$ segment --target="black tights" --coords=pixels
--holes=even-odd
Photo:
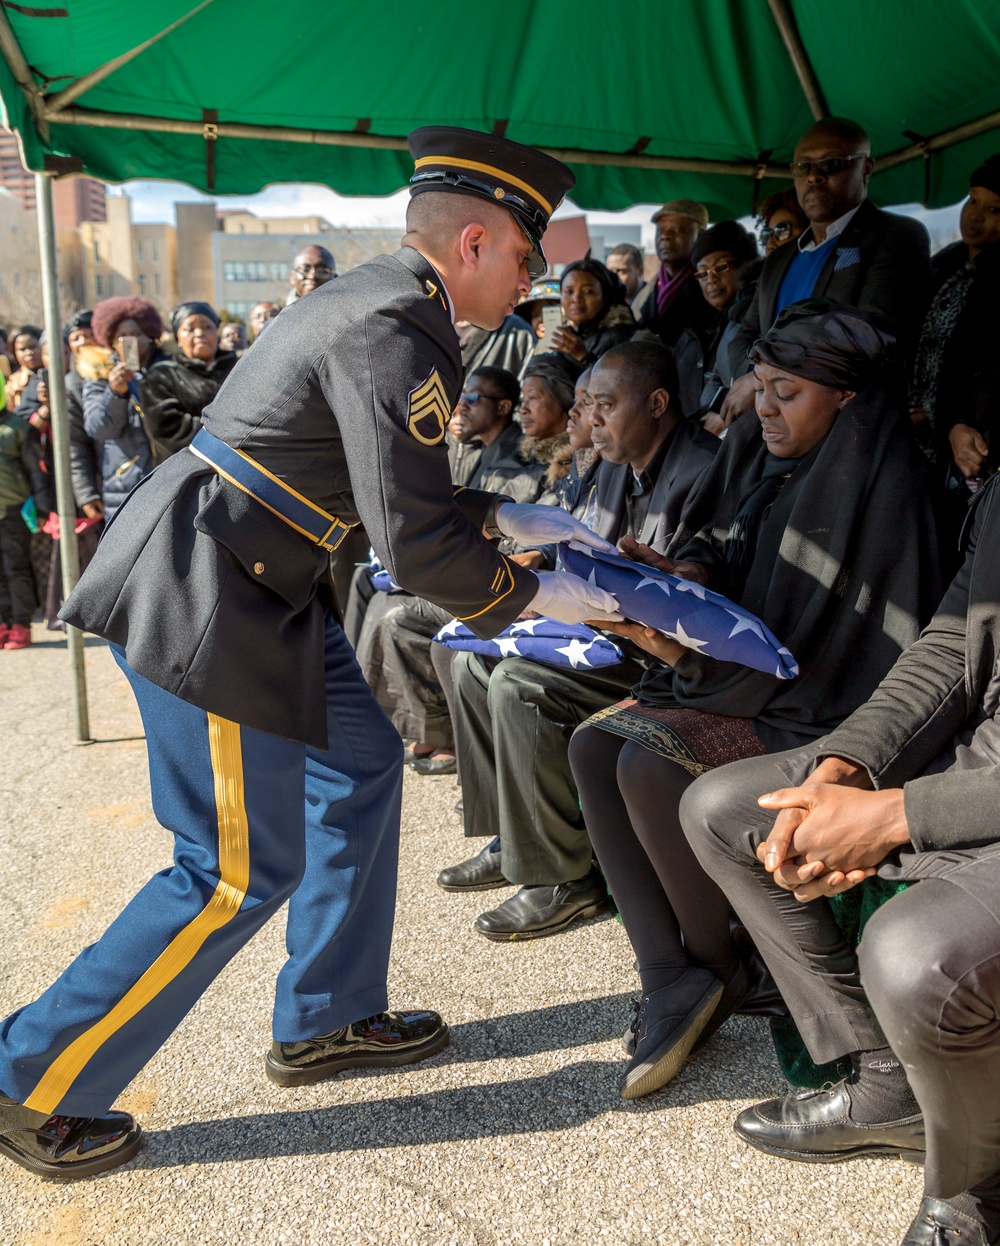
[[[574,732],[568,752],[579,791],[586,828],[635,952],[644,993],[673,984],[681,970],[693,964],[711,970],[722,982],[729,982],[737,968],[729,927],[729,908],[725,895],[704,871],[689,846],[677,815],[683,791],[695,780],[683,767],[632,742],[585,724]]]

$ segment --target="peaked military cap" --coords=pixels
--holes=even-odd
[[[545,274],[547,264],[541,245],[541,238],[555,209],[575,183],[575,176],[563,163],[533,148],[482,132],[455,127],[427,126],[413,131],[408,137],[408,145],[415,162],[415,170],[410,182],[412,196],[427,190],[450,191],[486,199],[510,210],[534,248],[527,262],[529,274],[534,278]]]

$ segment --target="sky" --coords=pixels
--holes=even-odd
[[[220,208],[248,209],[261,217],[322,215],[335,227],[402,229],[408,192],[404,189],[386,197],[356,197],[340,195],[327,187],[315,184],[278,184],[251,196],[215,196]],[[134,181],[125,183],[122,189],[133,199],[133,218],[137,223],[174,222],[174,202],[204,201],[211,198],[186,185],[172,182]],[[934,250],[957,237],[958,205],[930,211],[917,205],[902,205],[896,209],[923,221],[931,233]],[[586,212],[588,223],[599,233],[599,226],[613,224],[642,226],[642,242],[645,249],[652,251],[654,229],[649,219],[656,205],[639,204],[620,212]],[[567,199],[557,211],[557,217],[579,215],[581,210]]]

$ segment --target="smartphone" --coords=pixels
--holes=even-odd
[[[544,329],[544,339],[547,343],[551,338],[552,334],[555,329],[563,325],[563,317],[561,305],[547,305],[542,308],[542,322]]]
[[[134,372],[139,372],[141,364],[138,339],[134,336],[123,336],[120,341],[122,356],[121,360],[125,367]]]

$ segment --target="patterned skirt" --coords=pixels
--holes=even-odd
[[[712,714],[686,708],[641,706],[635,698],[629,698],[594,714],[585,724],[635,742],[655,753],[676,763],[696,777],[727,763],[765,754],[767,751],[754,732],[751,719]]]

